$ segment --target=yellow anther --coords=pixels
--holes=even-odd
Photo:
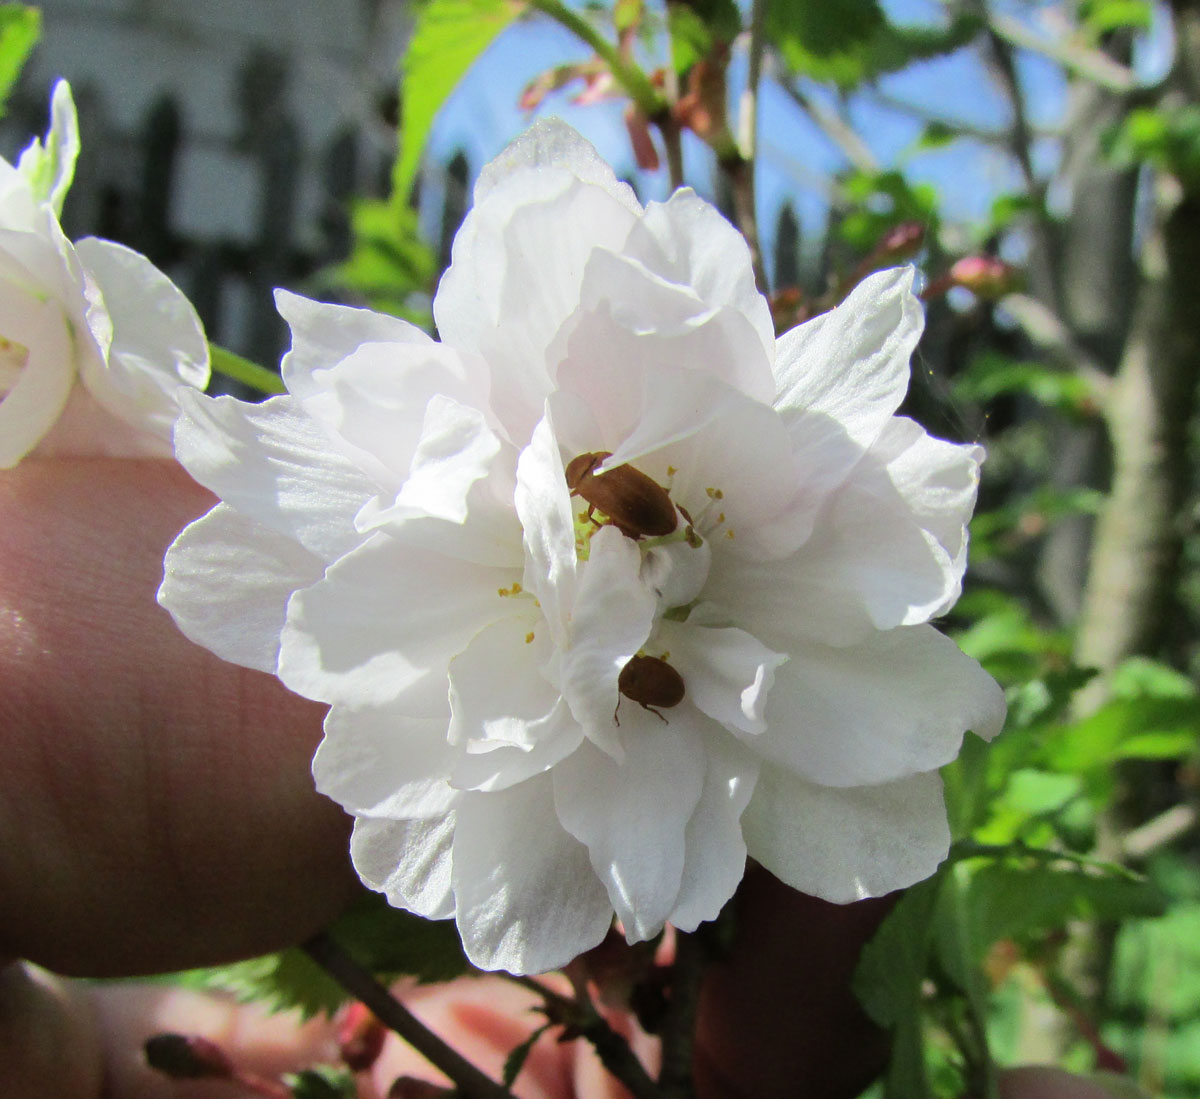
[[[718,488],[709,487],[705,490],[707,496],[714,500],[720,500],[724,498],[723,491]]]
[[[731,540],[735,538],[735,531],[731,528],[726,531],[726,537]]]
[[[525,644],[531,644],[534,640],[535,634],[531,631],[525,635]]]

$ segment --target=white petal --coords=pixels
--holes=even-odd
[[[429,347],[435,343],[424,331],[405,321],[365,309],[317,302],[279,288],[274,293],[277,309],[290,328],[292,336],[291,349],[283,356],[281,374],[290,393],[302,399],[326,388],[325,384],[314,379],[314,372],[328,369],[348,356],[360,346],[369,343],[410,344]]]
[[[253,406],[227,396],[211,398],[183,389],[179,396],[182,412],[175,431],[176,456],[192,476],[236,509],[259,522],[293,538],[325,560],[331,560],[361,540],[353,518],[376,488],[336,449],[328,437],[299,410],[290,396],[281,396]]]
[[[525,585],[538,599],[552,637],[561,648],[566,646],[568,624],[575,595],[577,556],[573,513],[562,460],[550,420],[544,419],[537,424],[529,445],[521,454],[518,462],[515,506],[523,528],[526,559]]]
[[[563,329],[551,357],[563,359],[556,378],[562,390],[580,398],[594,417],[606,446],[618,461],[627,461],[678,439],[687,438],[724,413],[738,398],[773,415],[767,406],[749,399],[738,387],[747,381],[738,374],[752,371],[756,363],[766,372],[767,362],[744,318],[730,309],[702,316],[695,324],[640,330],[626,326],[613,314],[611,303],[606,301],[593,310],[581,314]],[[779,431],[790,452],[790,443],[781,425]]]
[[[164,560],[164,578],[158,593],[158,602],[169,611],[183,634],[229,662],[273,673],[276,669],[280,634],[285,620],[287,603],[293,592],[320,579],[325,563],[293,540],[240,514],[222,502],[183,530],[168,550]]]
[[[665,721],[627,701],[622,707],[621,732],[626,754],[620,764],[588,742],[553,770],[555,805],[564,827],[587,846],[594,871],[605,884],[611,902],[631,943],[655,936],[675,908],[681,886],[685,851],[685,830],[699,800],[704,782],[706,759],[699,728],[705,720],[685,705],[665,713]]]
[[[57,216],[61,214],[63,203],[71,185],[80,148],[77,116],[69,84],[60,78],[54,85],[51,100],[51,125],[44,142],[35,138],[21,154],[18,163],[18,170],[26,179],[32,191],[40,201],[47,203]]]
[[[766,727],[764,716],[768,696],[778,668],[788,660],[787,656],[770,650],[750,634],[735,628],[717,628],[698,625],[689,620],[685,623],[662,621],[657,639],[670,653],[670,662],[684,679],[688,699],[703,712],[727,728],[749,734],[761,733]]]
[[[474,188],[474,203],[478,206],[498,188],[514,186],[511,181],[516,177],[518,189],[530,180],[527,170],[561,169],[567,171],[582,182],[599,187],[606,191],[632,213],[640,214],[642,209],[631,187],[617,179],[612,169],[591,144],[570,126],[555,117],[538,120],[515,139],[498,155],[483,167]]]
[[[715,919],[740,882],[744,874],[747,850],[742,834],[741,817],[757,783],[758,763],[731,738],[715,731],[705,731],[706,768],[702,794],[685,832],[685,859],[679,895],[668,921],[683,931],[692,931],[702,922]]]
[[[787,332],[779,339],[775,369],[778,386],[775,404],[797,440],[813,430],[806,413],[821,413],[844,426],[850,437],[864,449],[872,444],[905,395],[909,378],[909,360],[923,330],[924,318],[920,302],[912,292],[913,268],[895,268],[869,276],[836,308]]]
[[[434,301],[434,315],[442,341],[486,359],[496,384],[491,404],[513,443],[520,446],[528,440],[552,385],[547,351],[558,328],[579,308],[579,288],[587,258],[597,248],[619,249],[641,209],[583,141],[562,127],[551,130],[535,128],[535,132],[489,169],[476,193],[476,201],[455,238],[451,265],[444,275]]]
[[[481,628],[510,611],[498,591],[511,585],[511,572],[484,567],[410,545],[391,535],[376,533],[360,546],[333,564],[322,580],[292,598],[282,636],[278,675],[289,688],[309,698],[356,707],[402,702],[401,710],[414,716],[448,716],[448,663]]]
[[[768,365],[775,357],[774,326],[766,299],[757,291],[748,247],[743,236],[709,203],[702,200],[688,187],[675,191],[666,203],[649,203],[643,218],[630,235],[624,254],[638,258],[657,273],[679,284],[692,287],[700,298],[711,306],[732,306],[750,320],[767,355]],[[748,390],[749,395],[769,400],[771,395]]]
[[[528,615],[517,615],[492,624],[475,636],[463,652],[450,662],[450,741],[461,749],[451,780],[460,789],[491,791],[506,788],[547,770],[577,748],[584,734],[556,690],[538,671],[528,639],[535,618],[532,606]]]
[[[426,820],[396,820],[359,817],[355,820],[350,849],[352,860],[360,877],[367,886],[386,895],[390,904],[430,919],[444,919],[456,914],[452,887],[452,854],[456,820],[454,811],[441,816]]]
[[[463,795],[454,845],[454,882],[459,930],[469,959],[482,969],[504,969],[519,974],[557,969],[604,939],[612,920],[612,907],[590,865],[587,850],[564,830],[555,813],[549,774],[496,793]]]
[[[708,578],[712,553],[710,541],[702,541],[694,545],[686,541],[663,544],[643,550],[640,578],[643,584],[656,593],[660,612],[690,604],[698,598]]]
[[[975,504],[979,483],[979,468],[984,458],[984,449],[977,445],[958,445],[932,437],[919,424],[902,417],[896,417],[887,425],[871,453],[885,464],[890,479],[924,529],[936,539],[954,563],[955,576],[961,577],[966,564],[967,526]]]
[[[53,426],[63,411],[75,380],[75,369],[72,342],[60,304],[55,300],[40,301],[10,284],[0,286],[0,335],[27,349],[27,355],[14,383],[0,401],[0,469],[10,468],[26,455]]]
[[[656,607],[655,594],[640,581],[640,553],[636,543],[610,525],[592,535],[588,560],[582,565],[576,599],[572,609],[568,638],[561,662],[561,691],[587,735],[606,750],[615,750],[613,715],[618,703],[617,680],[622,669],[643,645],[649,635]]]
[[[209,379],[208,347],[198,315],[189,301],[170,279],[139,253],[113,242],[87,237],[76,244],[76,252],[100,290],[113,329],[106,370],[84,363],[83,380],[97,400],[129,423],[168,439],[178,413],[176,394],[181,385],[203,390]]]
[[[873,451],[864,458],[816,517],[813,534],[791,557],[765,561],[715,552],[705,596],[722,605],[733,620],[776,649],[787,651],[796,639],[836,645],[850,644],[877,630],[923,623],[951,606],[960,592],[962,560],[955,562],[932,534],[923,528],[910,503],[904,499]]]
[[[501,442],[489,428],[482,412],[444,396],[435,395],[426,406],[420,439],[413,454],[410,472],[393,504],[377,508],[369,504],[356,520],[360,529],[370,529],[402,518],[425,515],[461,524],[467,519],[469,494],[473,486],[486,476],[501,447]]]
[[[313,758],[312,771],[317,789],[352,814],[393,819],[428,819],[439,817],[454,808],[458,795],[446,781],[455,755],[447,740],[446,720],[413,718],[386,708],[350,709],[342,706],[332,708],[325,720],[325,735]]]
[[[409,475],[414,454],[420,441],[428,406],[433,398],[441,396],[474,408],[487,407],[489,383],[484,363],[440,343],[404,343],[364,343],[324,370],[314,370],[311,379],[313,389],[302,398],[304,410],[343,442],[347,453],[363,471],[385,488],[396,491]]]
[[[837,789],[811,784],[779,768],[764,767],[742,820],[749,855],[785,883],[802,892],[839,904],[883,895],[929,877],[948,853],[950,840],[940,778],[936,772],[914,775],[885,785]]]
[[[956,757],[966,730],[988,739],[1000,731],[1005,715],[1005,699],[997,683],[952,641],[927,625],[876,633],[863,642],[842,648],[802,644],[791,651],[791,660],[778,670],[767,706],[767,731],[754,740],[754,750],[812,781],[840,787],[883,783],[942,766]]]
[[[756,400],[771,403],[775,386],[771,365],[774,353],[774,339],[764,348],[753,318],[732,304],[706,302],[697,287],[665,278],[630,256],[598,249],[589,256],[580,290],[579,307],[583,315],[608,316],[615,329],[610,338],[617,344],[610,357],[619,363],[625,355],[623,349],[640,339],[649,341],[654,359],[708,373]],[[577,355],[581,341],[591,338],[583,335],[571,343]],[[556,341],[551,357],[559,359],[561,341]]]

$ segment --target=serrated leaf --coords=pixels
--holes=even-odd
[[[961,942],[969,943],[969,953],[964,956],[939,943],[939,956],[950,971],[960,976],[969,965],[978,965],[992,944],[1005,939],[1019,940],[1063,927],[1071,919],[1114,921],[1136,916],[1156,916],[1164,912],[1165,898],[1153,884],[1121,877],[1088,873],[1072,867],[1061,869],[1046,865],[1021,867],[991,863],[972,869],[955,912],[938,914],[941,919],[968,926],[955,932]]]
[[[913,62],[953,52],[971,40],[981,28],[981,20],[972,13],[959,13],[946,26],[898,25],[889,22],[876,0],[844,0],[833,5],[826,0],[779,0],[768,6],[765,27],[768,40],[774,44],[790,69],[795,73],[848,88],[878,76],[902,69]]]
[[[908,890],[863,949],[852,982],[853,989],[867,1014],[879,1025],[892,1031],[892,1052],[884,1092],[887,1099],[902,1099],[930,1094],[926,1074],[921,1017],[921,986],[926,974],[932,943],[932,917],[944,879],[944,871]]]
[[[552,1024],[546,1023],[537,1028],[523,1041],[510,1052],[505,1060],[502,1072],[502,1080],[505,1087],[511,1088],[521,1071],[529,1055],[537,1041],[549,1028]]]
[[[424,149],[436,115],[460,80],[494,40],[524,9],[524,5],[510,0],[430,0],[419,14],[401,70],[401,120],[398,151],[392,178],[394,201],[405,202],[410,193]]]
[[[41,14],[38,9],[21,4],[1,4],[0,9],[0,116],[10,93],[41,33]]]
[[[730,43],[741,30],[741,15],[733,0],[692,0],[686,3],[674,2],[667,4],[668,30],[670,35],[672,66],[678,74],[683,75],[695,64],[709,55],[717,43]]]
[[[1082,772],[1097,768],[1106,768],[1120,758],[1171,758],[1160,755],[1140,755],[1147,751],[1161,752],[1171,745],[1177,748],[1176,758],[1186,755],[1200,744],[1200,699],[1112,699],[1088,717],[1056,731],[1057,735],[1047,742],[1042,757],[1047,765],[1064,772]]]
[[[422,983],[449,981],[470,971],[454,921],[430,921],[389,906],[382,894],[366,893],[328,930],[338,943],[362,965],[384,981],[412,976]],[[219,988],[242,1000],[262,1003],[272,1010],[299,1010],[306,1018],[319,1013],[331,1015],[350,998],[346,991],[300,949],[293,948],[246,961],[180,974],[179,982],[190,987]]]
[[[378,974],[412,977],[425,984],[450,981],[471,971],[471,967],[465,956],[454,920],[428,920],[389,905],[382,894],[366,893],[331,927],[330,933],[359,963]]]

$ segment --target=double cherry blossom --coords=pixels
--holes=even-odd
[[[318,788],[355,816],[351,853],[361,878],[397,905],[432,918],[454,917],[476,965],[529,973],[559,966],[603,939],[615,912],[630,942],[650,938],[668,922],[687,931],[719,914],[752,857],[793,887],[839,903],[888,892],[927,877],[946,854],[949,838],[938,768],[957,756],[965,730],[990,738],[1004,722],[1000,688],[930,622],[958,598],[982,450],[940,441],[897,413],[923,320],[907,268],[868,277],[838,308],[776,338],[741,236],[689,189],[644,208],[583,139],[561,123],[541,122],[484,170],[433,305],[440,341],[395,318],[278,293],[293,339],[282,369],[288,393],[258,405],[182,391],[175,443],[178,460],[221,501],[182,533],[168,553],[160,599],[187,635],[229,660],[275,673],[293,691],[331,706],[313,769]]]
[[[141,254],[114,242],[90,237],[71,244],[58,221],[72,179],[79,146],[76,113],[68,84],[60,80],[52,93],[51,126],[44,142],[34,139],[14,166],[0,158],[0,469],[10,468],[31,452],[43,455],[171,456],[171,431],[178,412],[176,396],[181,387],[202,391],[209,379],[208,346],[194,308],[173,283]]]

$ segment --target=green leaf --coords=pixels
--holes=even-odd
[[[33,48],[38,42],[41,32],[41,14],[38,9],[21,4],[0,4],[0,117],[3,113],[3,107]]]
[[[957,400],[984,402],[1009,394],[1030,396],[1043,405],[1068,413],[1077,412],[1085,408],[1093,395],[1088,381],[1075,374],[1052,368],[1037,362],[1016,360],[997,352],[989,351],[975,356],[966,369],[953,383],[953,395]]]
[[[1180,758],[1195,750],[1200,741],[1200,699],[1144,698],[1134,699],[1112,699],[1091,715],[1073,724],[1059,728],[1043,748],[1042,757],[1046,764],[1062,772],[1083,772],[1098,768],[1106,769],[1118,760],[1130,758]]]
[[[376,973],[413,977],[422,983],[446,982],[468,973],[471,968],[464,953],[454,920],[428,920],[389,905],[382,894],[370,892],[364,894],[330,929],[330,933],[359,963]]]
[[[1114,31],[1128,28],[1148,30],[1152,23],[1153,9],[1149,0],[1086,0],[1080,6],[1080,15],[1082,23],[1096,41]]]
[[[892,1031],[893,1047],[884,1093],[887,1099],[902,1099],[929,1094],[922,1032],[921,987],[926,974],[932,943],[932,917],[945,875],[943,871],[907,891],[863,950],[851,984],[865,1011],[877,1024]]]
[[[389,906],[382,894],[366,893],[328,930],[358,962],[385,981],[408,975],[423,983],[449,981],[470,971],[453,921],[430,921]],[[346,992],[300,949],[295,948],[229,965],[190,971],[181,975],[180,982],[191,987],[220,988],[242,1000],[265,1003],[272,1010],[298,1009],[306,1018],[319,1013],[332,1014],[349,998]]]
[[[946,26],[892,24],[876,0],[841,0],[837,4],[822,0],[777,0],[766,8],[765,32],[791,70],[795,73],[848,88],[875,77],[902,69],[914,61],[945,55],[963,46],[978,33],[982,21],[971,13],[959,13]]]
[[[423,152],[437,112],[465,74],[493,41],[525,8],[512,0],[430,0],[418,15],[410,45],[402,64],[401,87],[401,121],[398,150],[392,178],[394,202],[405,203],[411,190]]]
[[[1114,1007],[1125,1013],[1151,1012],[1165,1023],[1193,1019],[1200,1023],[1200,904],[1178,905],[1160,919],[1130,921],[1123,926],[1117,935],[1109,996]]]
[[[690,0],[690,2],[672,2],[667,5],[668,27],[671,43],[673,69],[682,76],[695,64],[709,55],[716,44],[732,42],[741,29],[741,15],[733,0]]]
[[[948,954],[940,959],[960,977],[963,966],[980,964],[993,943],[1007,939],[1021,940],[1059,929],[1071,919],[1119,921],[1129,917],[1162,915],[1166,900],[1158,889],[1148,882],[1045,865],[1023,866],[989,863],[971,871],[965,893],[966,903],[948,914],[940,913],[945,918],[969,921],[968,930],[960,933],[971,946],[969,957]]]
[[[416,211],[400,203],[369,199],[357,201],[351,210],[352,251],[346,260],[321,274],[315,282],[319,289],[332,290],[366,302],[372,308],[422,325],[427,320],[420,305],[413,306],[414,296],[430,291],[437,273],[435,251],[421,238]]]
[[[548,1022],[535,1029],[530,1035],[510,1052],[505,1061],[502,1072],[502,1080],[505,1087],[511,1088],[521,1071],[535,1043],[549,1028],[552,1024]]]
[[[291,1089],[294,1099],[355,1099],[358,1093],[353,1073],[347,1069],[328,1065],[319,1065],[294,1074],[284,1074],[283,1079],[284,1084]]]

